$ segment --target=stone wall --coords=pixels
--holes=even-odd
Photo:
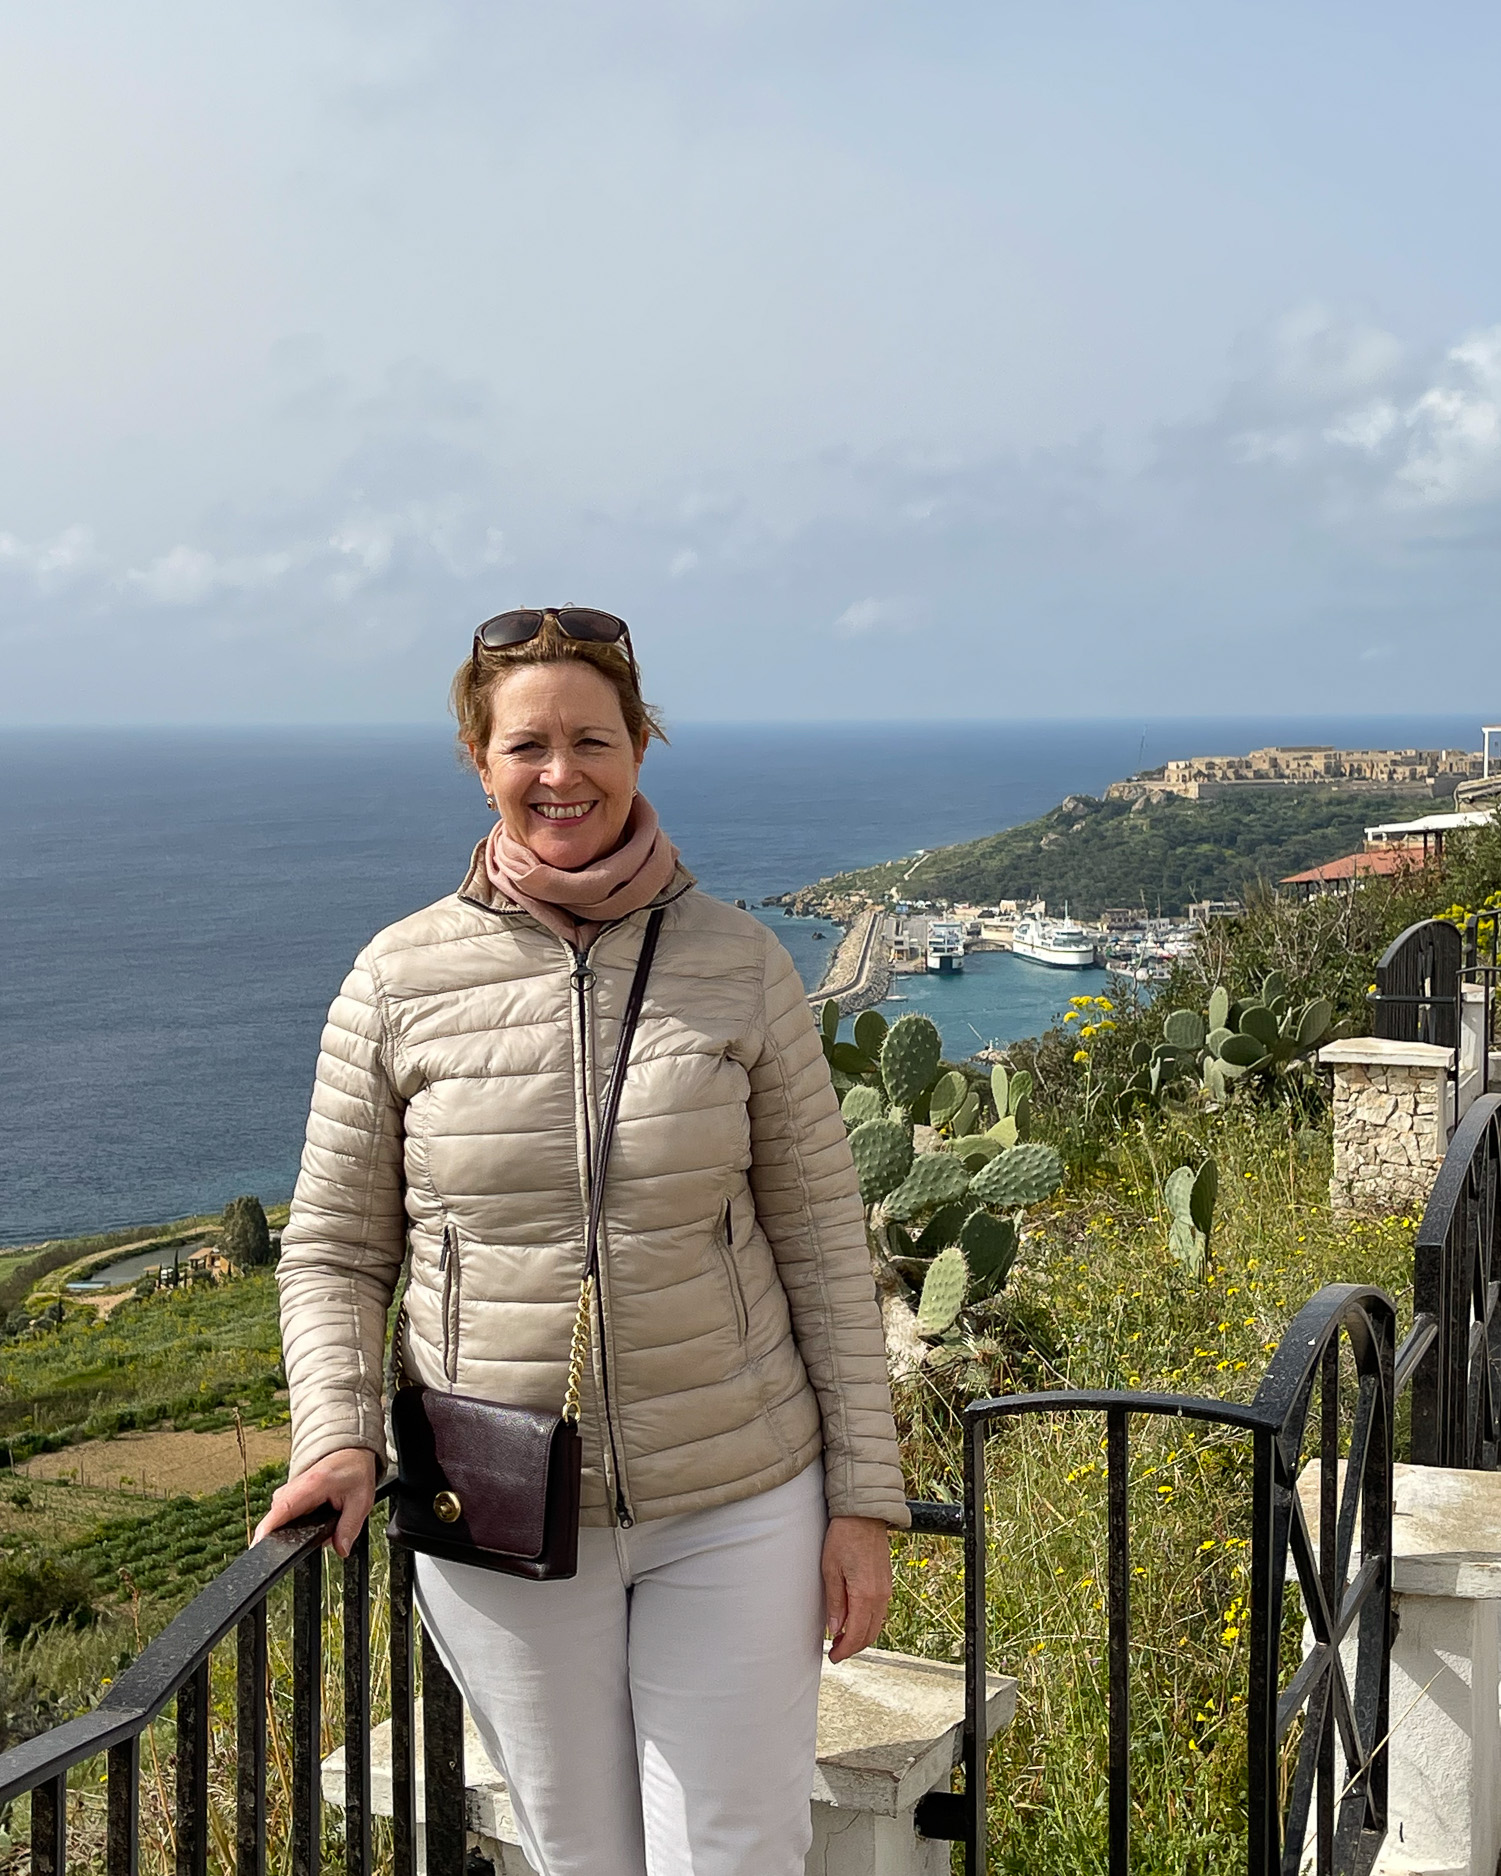
[[[1451,1051],[1424,1044],[1390,1043],[1364,1037],[1327,1046],[1320,1058],[1334,1069],[1334,1163],[1330,1196],[1335,1209],[1419,1215],[1427,1203],[1445,1148],[1444,1089]]]

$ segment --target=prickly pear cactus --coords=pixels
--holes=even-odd
[[[1202,1017],[1195,1010],[1179,1009],[1171,1012],[1164,1021],[1164,1038],[1171,1048],[1189,1053],[1202,1049],[1205,1039],[1205,1025]]]
[[[979,1096],[974,1090],[970,1090],[951,1120],[951,1131],[956,1138],[963,1138],[977,1133],[980,1113]]]
[[[941,1129],[949,1124],[969,1096],[969,1085],[965,1077],[957,1071],[949,1071],[938,1078],[931,1090],[929,1100],[929,1118],[932,1125]]]
[[[902,1183],[887,1199],[886,1210],[890,1216],[905,1222],[922,1212],[960,1198],[969,1188],[970,1176],[962,1161],[948,1153],[918,1154]]]
[[[888,1027],[886,1020],[877,1010],[865,1010],[855,1018],[853,1033],[855,1046],[865,1055],[874,1060],[878,1060]]]
[[[1029,1142],[1019,1144],[999,1154],[973,1178],[970,1188],[970,1196],[981,1203],[1003,1209],[1016,1209],[1045,1199],[1061,1185],[1063,1176],[1062,1162],[1055,1149],[1042,1143]]]
[[[841,1113],[847,1125],[852,1128],[865,1122],[885,1117],[885,1104],[876,1088],[861,1084],[851,1088],[841,1103]]]
[[[1231,1002],[1228,991],[1222,986],[1217,986],[1211,994],[1208,1009],[1208,1026],[1211,1031],[1228,1027]]]
[[[857,1125],[849,1137],[862,1199],[866,1205],[872,1205],[896,1190],[903,1182],[912,1166],[913,1146],[910,1128],[890,1118],[875,1118]]]
[[[880,1071],[889,1095],[896,1104],[909,1110],[934,1081],[941,1062],[942,1044],[939,1032],[930,1019],[914,1012],[899,1018],[887,1032],[881,1048]]]
[[[948,1245],[957,1243],[964,1222],[973,1206],[966,1197],[940,1206],[923,1228],[916,1241],[915,1250],[920,1257],[931,1257]]]
[[[963,1254],[957,1247],[950,1246],[935,1257],[924,1282],[917,1312],[917,1333],[925,1340],[937,1339],[954,1324],[964,1304],[969,1274]]]
[[[987,1211],[974,1211],[965,1221],[960,1231],[959,1245],[971,1275],[972,1295],[992,1294],[1004,1286],[1017,1250],[1017,1229],[1011,1220],[997,1218]]]
[[[1164,1198],[1170,1214],[1169,1249],[1172,1255],[1194,1275],[1201,1275],[1207,1266],[1218,1182],[1217,1163],[1208,1158],[1196,1173],[1189,1166],[1181,1166],[1169,1175],[1164,1184]]]

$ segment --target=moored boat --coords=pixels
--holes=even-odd
[[[1096,942],[1083,928],[1069,920],[1054,920],[1036,915],[1019,920],[1014,930],[1012,948],[1014,954],[1033,961],[1061,968],[1080,969],[1092,967],[1096,962]]]

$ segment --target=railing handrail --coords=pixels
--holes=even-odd
[[[232,1560],[133,1661],[90,1711],[0,1753],[0,1805],[136,1734],[159,1715],[208,1654],[297,1564],[328,1541],[339,1515],[328,1506],[279,1529]]]
[[[1441,1248],[1451,1227],[1454,1213],[1464,1193],[1472,1166],[1485,1134],[1501,1113],[1501,1092],[1481,1095],[1473,1103],[1456,1129],[1441,1163],[1415,1238],[1417,1250]]]

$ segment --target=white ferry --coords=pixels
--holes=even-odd
[[[959,921],[933,920],[928,923],[926,967],[928,971],[952,972],[963,970],[964,950],[963,927]]]
[[[1042,964],[1071,969],[1090,968],[1097,962],[1095,940],[1079,926],[1066,918],[1062,921],[1032,916],[1019,920],[1014,929],[1012,947],[1014,954]]]

